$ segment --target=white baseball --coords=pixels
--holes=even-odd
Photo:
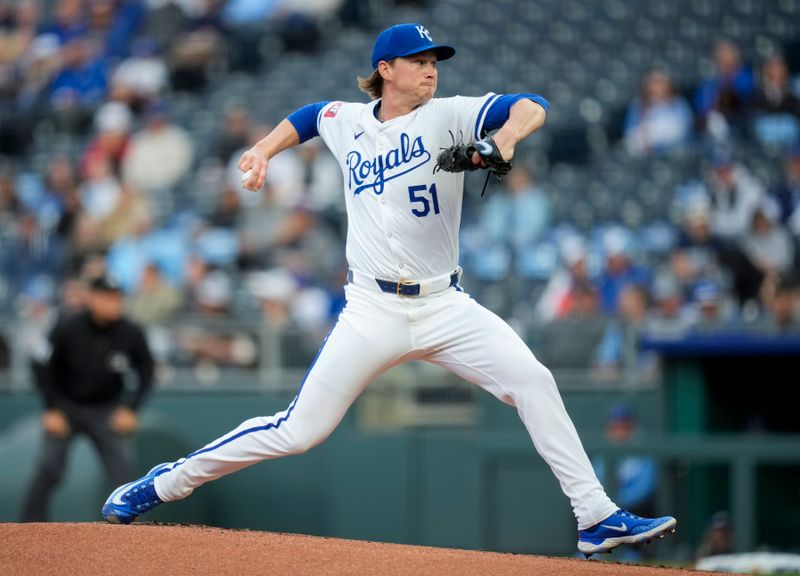
[[[253,173],[253,169],[249,169],[241,176],[241,180],[243,183],[249,180]]]

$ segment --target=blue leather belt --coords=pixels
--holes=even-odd
[[[420,284],[412,282],[404,281],[397,282],[378,279],[374,279],[383,292],[399,295],[410,296],[418,296],[420,293]],[[457,285],[459,278],[458,272],[457,271],[450,275],[450,287]]]

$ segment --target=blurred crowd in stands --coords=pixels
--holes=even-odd
[[[297,362],[308,359],[343,305],[345,219],[340,169],[319,140],[273,158],[267,184],[259,195],[242,190],[236,164],[241,153],[281,118],[257,118],[245,102],[232,102],[218,120],[212,141],[199,143],[173,116],[172,100],[179,93],[203,94],[235,71],[258,76],[265,58],[294,51],[324,52],[327,26],[370,28],[365,3],[339,0],[300,2],[289,0],[0,0],[0,316],[5,343],[0,348],[1,364],[16,325],[27,354],[34,355],[55,315],[80,306],[82,280],[106,269],[126,288],[130,316],[146,326],[161,364],[200,366],[211,381],[218,366],[256,368],[261,360],[263,327],[300,333],[289,345],[303,350]],[[693,331],[740,330],[774,336],[800,331],[800,248],[800,81],[778,52],[761,62],[744,62],[735,43],[720,40],[713,48],[714,69],[688,92],[678,90],[663,69],[646,74],[625,115],[619,145],[631,159],[669,155],[679,149],[704,156],[706,169],[671,192],[674,211],[644,233],[613,221],[596,223],[589,231],[554,218],[546,170],[536,173],[522,158],[504,183],[492,185],[486,199],[467,192],[463,217],[462,258],[468,291],[513,320],[544,362],[590,369],[599,378],[616,378],[630,369],[639,377],[655,374],[656,361],[637,346],[642,336],[676,339]],[[782,173],[771,187],[750,174],[736,153],[738,142],[751,142],[781,158]],[[53,152],[41,163],[31,150],[65,134],[82,143],[76,154]],[[268,86],[251,98],[269,98]]]

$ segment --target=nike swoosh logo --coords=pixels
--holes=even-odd
[[[125,492],[124,488],[117,493],[112,497],[112,503],[118,505],[125,505],[125,503],[121,498],[121,494]]]
[[[365,131],[360,131],[362,132],[354,133],[354,139],[356,139],[357,140],[360,136],[364,134]]]
[[[601,525],[601,527],[609,529],[620,532],[624,532],[628,529],[625,523],[624,522],[619,526],[618,526]]]

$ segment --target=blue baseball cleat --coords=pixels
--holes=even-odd
[[[112,492],[102,508],[102,515],[108,522],[118,524],[130,524],[140,515],[163,503],[157,494],[154,487],[154,480],[158,472],[169,465],[169,463],[162,463],[151,469],[145,476],[121,486]]]
[[[588,529],[579,531],[578,548],[587,558],[594,554],[604,554],[623,544],[649,543],[653,538],[663,538],[666,534],[675,532],[677,523],[674,517],[646,518],[640,517],[620,509],[609,517]]]

